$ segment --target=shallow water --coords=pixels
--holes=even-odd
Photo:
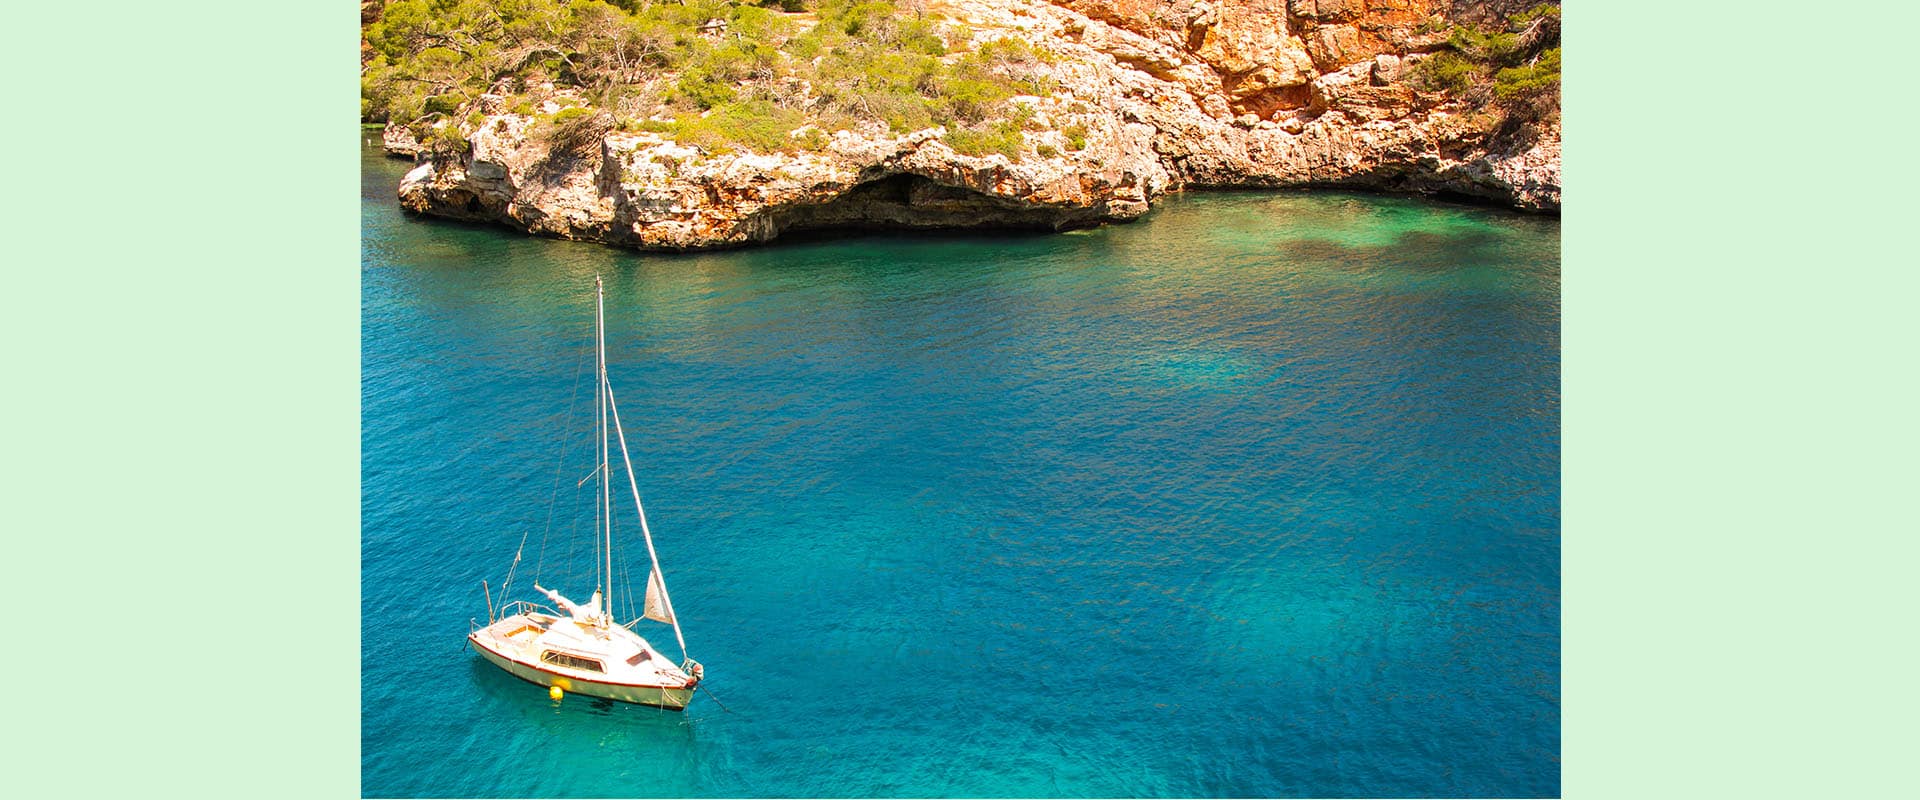
[[[400,215],[392,191],[408,165],[367,149],[363,169],[363,792],[377,796],[1547,796],[1559,794],[1558,221],[1491,210],[1362,195],[1235,193],[1172,198],[1136,224],[1053,236],[866,236],[692,256],[643,254]],[[473,656],[463,638],[526,537],[515,595],[531,599],[531,579],[581,598],[592,590],[590,446],[593,275],[606,279],[609,361],[656,542],[693,657],[706,664],[709,689],[684,715],[569,696],[561,703]],[[645,550],[621,541],[614,557],[644,585]],[[641,632],[672,654],[672,632],[643,622]]]

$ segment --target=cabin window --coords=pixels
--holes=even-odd
[[[544,651],[541,656],[541,660],[550,664],[594,672],[605,672],[602,664],[596,660],[553,651]]]

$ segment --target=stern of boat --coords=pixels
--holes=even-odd
[[[531,649],[535,641],[557,620],[558,616],[530,603],[518,601],[503,608],[503,615],[483,627],[476,622],[470,626],[469,641],[478,649],[485,651],[521,653]]]

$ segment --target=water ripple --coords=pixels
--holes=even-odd
[[[1140,222],[1065,237],[872,236],[695,256],[646,255],[401,216],[391,192],[406,164],[369,155],[363,177],[363,791],[396,796],[1527,796],[1559,794],[1558,222],[1404,199],[1334,194],[1218,194],[1172,199]],[[569,697],[562,702],[473,658],[461,639],[525,534],[529,549],[519,577],[579,593],[591,588],[588,457],[580,406],[594,274],[607,278],[608,349],[649,510],[690,645],[731,714],[704,697],[683,715]],[[643,574],[644,553],[623,546],[615,560]]]

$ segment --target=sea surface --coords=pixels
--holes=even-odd
[[[375,136],[363,154],[362,792],[371,796],[931,797],[1552,796],[1560,792],[1559,221],[1489,209],[1344,193],[1218,193],[1169,198],[1138,223],[1058,235],[862,235],[697,255],[647,254],[402,215],[393,192],[408,163],[380,157]],[[690,651],[709,678],[685,714],[569,696],[560,701],[480,660],[463,640],[520,555],[512,595],[534,600],[533,580],[581,599],[592,591],[592,284],[605,278],[609,365],[649,520]],[[619,607],[645,582],[646,557],[630,515],[616,520]],[[677,657],[670,629],[643,621],[641,633]]]

